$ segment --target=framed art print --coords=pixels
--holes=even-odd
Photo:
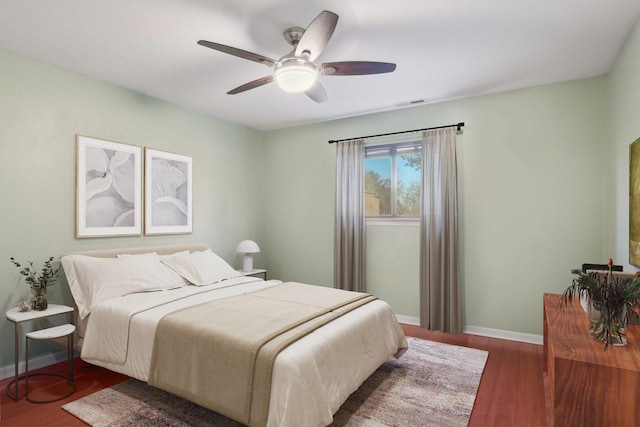
[[[145,148],[145,235],[191,233],[193,229],[192,224],[193,212],[192,181],[192,157],[151,149]]]
[[[142,235],[142,147],[78,135],[76,141],[76,238]]]

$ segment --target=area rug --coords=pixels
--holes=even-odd
[[[400,359],[390,358],[355,392],[351,395],[334,416],[334,427],[376,426],[467,426],[481,377],[488,355],[485,351],[412,338],[408,338],[410,348]],[[147,425],[178,426],[204,426],[237,427],[242,425],[225,417],[180,398],[157,389],[135,379],[131,379],[124,382],[64,405],[65,410],[92,426],[136,426]]]

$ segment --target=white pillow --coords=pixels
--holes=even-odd
[[[226,279],[242,276],[242,274],[234,269],[225,261],[209,249],[208,250],[195,252],[187,255],[178,255],[160,260],[179,274],[193,284],[199,286],[208,285],[219,282]]]
[[[188,280],[187,280],[181,276],[176,272],[165,264],[161,263],[161,267],[166,271],[168,275],[170,275],[175,282],[177,287],[185,286],[190,284]],[[176,256],[184,255],[188,255],[190,251],[182,251],[171,254],[165,255],[158,255],[161,261],[164,259]],[[138,255],[136,254],[130,254],[125,253],[121,254],[117,254],[117,258]]]
[[[183,286],[175,278],[168,274],[156,253],[149,253],[116,258],[103,258],[80,255],[73,255],[63,256],[61,259],[70,288],[79,311],[80,318],[84,319],[93,309],[96,305],[105,300],[138,292],[161,290]]]

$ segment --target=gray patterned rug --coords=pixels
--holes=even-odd
[[[391,358],[378,369],[356,392],[352,394],[335,415],[333,426],[467,426],[488,353],[484,351],[412,338],[408,338],[409,350],[398,360]],[[143,382],[132,379],[62,406],[65,410],[92,426],[133,426],[152,425],[175,426],[240,426],[240,424],[188,401],[148,386]]]

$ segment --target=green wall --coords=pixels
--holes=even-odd
[[[66,252],[104,248],[141,246],[199,241],[207,243],[228,261],[239,267],[242,260],[234,253],[237,242],[247,238],[259,240],[263,227],[260,211],[260,188],[264,145],[262,133],[194,112],[4,50],[0,50],[0,194],[2,205],[0,209],[0,311],[3,315],[0,321],[0,367],[13,365],[13,324],[4,320],[4,312],[29,296],[29,289],[8,259],[13,256],[20,260],[34,260],[38,265],[50,256],[58,256]],[[75,133],[193,156],[194,184],[194,233],[189,235],[75,239]],[[49,287],[49,301],[55,303],[73,303],[65,281]],[[45,349],[34,347],[35,354]]]
[[[638,269],[629,265],[629,252],[628,248],[629,230],[629,145],[640,137],[640,23],[638,23],[624,45],[608,78],[609,141],[606,158],[608,162],[608,183],[605,194],[606,206],[607,234],[606,232],[607,251],[618,263],[625,264],[625,270],[634,271]]]
[[[604,203],[596,194],[604,194],[606,178],[605,150],[607,134],[606,78],[594,78],[521,90],[270,132],[266,134],[265,179],[268,194],[265,206],[267,268],[274,277],[326,285],[332,284],[333,210],[335,146],[328,144],[327,140],[401,130],[466,122],[463,133],[458,139],[460,224],[464,320],[465,325],[534,334],[542,334],[542,293],[560,292],[571,283],[570,270],[584,262],[602,260],[604,249]],[[390,302],[397,314],[418,317],[418,226],[369,225],[367,229],[367,283],[369,291]]]

